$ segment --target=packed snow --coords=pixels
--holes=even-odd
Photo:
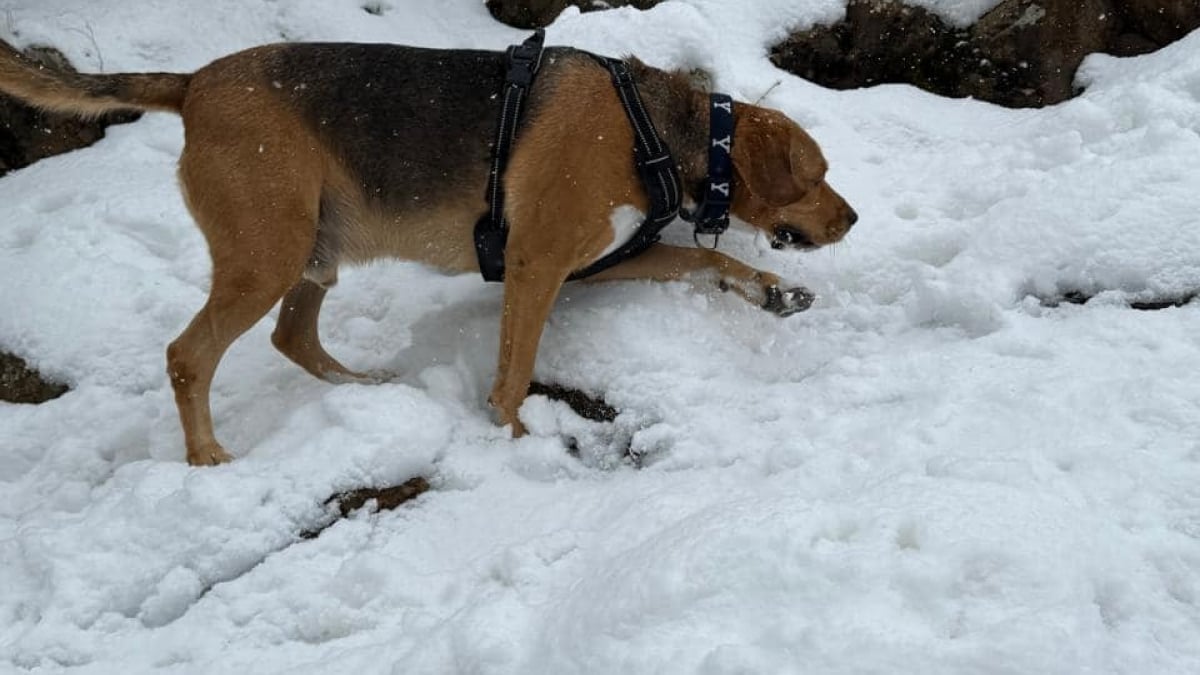
[[[622,412],[610,425],[582,420],[561,403],[533,396],[521,411],[532,433],[516,441],[492,423],[485,401],[495,367],[500,288],[399,261],[344,272],[321,321],[328,348],[352,367],[400,373],[382,386],[329,385],[313,379],[273,351],[268,318],[236,343],[219,370],[212,397],[218,434],[239,459],[218,468],[187,467],[163,350],[204,301],[208,255],[177,194],[173,168],[182,143],[179,118],[152,113],[90,148],[46,160],[0,179],[0,345],[74,387],[65,397],[39,406],[0,404],[0,672],[128,673],[1191,673],[1200,672],[1200,305],[1136,312],[1128,303],[1186,297],[1200,286],[1200,34],[1138,59],[1090,56],[1079,75],[1085,94],[1058,107],[1018,111],[891,86],[837,93],[774,69],[767,47],[790,29],[837,19],[844,0],[674,0],[649,11],[566,12],[549,28],[549,42],[639,57],[661,67],[707,68],[724,91],[786,111],[823,144],[832,183],[862,216],[844,243],[816,252],[775,251],[750,233],[725,237],[725,251],[815,290],[813,309],[783,320],[716,291],[642,282],[571,286],[559,301],[540,348],[536,378],[601,394]],[[8,0],[0,38],[60,46],[82,70],[189,70],[232,50],[282,39],[388,41],[428,46],[501,48],[526,34],[494,22],[478,0],[385,0],[370,14],[359,1]],[[343,519],[312,540],[299,536],[330,519],[324,499],[344,489],[398,484],[420,474],[435,488],[402,508]],[[1085,305],[1055,302],[1070,291],[1095,297]]]
[[[1001,4],[1001,0],[904,0],[905,4],[924,8],[932,12],[951,25],[959,27],[967,27],[973,24],[992,9]]]

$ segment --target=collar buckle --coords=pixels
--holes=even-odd
[[[693,234],[693,238],[697,248],[708,250],[716,250],[719,245],[719,241],[723,230],[711,232],[702,232],[698,227]],[[700,235],[713,236],[712,246],[705,246],[700,240]]]

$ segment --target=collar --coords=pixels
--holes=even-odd
[[[716,249],[720,237],[729,227],[734,180],[732,160],[732,149],[735,126],[732,98],[726,94],[714,93],[709,95],[710,128],[708,150],[708,172],[703,184],[700,198],[694,211],[680,210],[680,217],[694,225],[694,237],[699,247],[699,235],[713,235],[714,239],[712,248]]]

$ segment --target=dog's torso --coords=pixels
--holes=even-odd
[[[506,65],[504,53],[472,50],[440,50],[381,44],[305,43],[262,46],[225,57],[196,72],[193,80],[207,95],[187,99],[183,111],[189,142],[208,144],[229,125],[247,125],[258,129],[237,129],[234,142],[260,144],[252,152],[270,152],[272,143],[307,144],[318,155],[324,173],[320,198],[318,241],[308,274],[316,280],[340,262],[364,262],[384,256],[415,260],[458,272],[478,270],[471,233],[475,222],[488,206],[484,198],[493,140],[501,108]],[[530,92],[527,119],[535,118],[566,67],[596,69],[581,51],[553,47],[546,52],[542,71]],[[222,120],[217,130],[205,128],[205,119]],[[287,124],[275,124],[274,117],[287,118]],[[296,120],[304,129],[296,135]]]

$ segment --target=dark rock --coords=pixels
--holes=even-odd
[[[844,20],[832,26],[821,26],[796,34],[772,49],[772,60],[777,66],[825,86],[845,89],[884,83],[908,83],[938,94],[955,97],[972,97],[1011,107],[1036,107],[1061,102],[1077,94],[1073,79],[1084,56],[1097,51],[1128,55],[1150,52],[1200,26],[1200,3],[1174,3],[1170,8],[1150,7],[1158,3],[1115,0],[1005,0],[966,29],[950,26],[928,11],[893,0],[850,0]]]
[[[12,403],[41,403],[59,397],[69,390],[67,385],[46,380],[36,371],[29,367],[23,359],[8,353],[0,352],[0,400]]]
[[[1127,29],[1128,33],[1140,36],[1158,47],[1164,46],[1181,38],[1200,26],[1200,4],[1194,0],[1117,0],[1117,10]]]
[[[1104,51],[1117,35],[1117,23],[1111,0],[1006,0],[979,20],[971,30],[971,42],[988,65],[971,74],[977,77],[978,98],[1019,107],[1034,107],[1061,102],[1075,96],[1074,76],[1084,57],[1090,53]]]
[[[638,9],[648,9],[658,4],[662,0],[486,0],[487,8],[497,20],[515,27],[527,29],[548,26],[566,7],[575,6],[584,12],[607,9],[623,6],[632,6]]]
[[[0,175],[28,165],[40,159],[90,145],[104,137],[106,127],[113,124],[133,121],[140,116],[136,113],[124,112],[105,115],[95,119],[85,120],[74,117],[44,112],[6,95],[0,94]],[[50,67],[73,70],[61,53],[49,47],[34,47],[24,52],[34,60]]]
[[[886,83],[907,82],[935,92],[953,95],[963,74],[958,66],[969,50],[965,49],[966,34],[952,30],[935,15],[925,10],[889,0],[851,0],[844,20],[832,26],[821,26],[798,34],[772,49],[772,62],[788,71],[832,88],[843,89]]]

